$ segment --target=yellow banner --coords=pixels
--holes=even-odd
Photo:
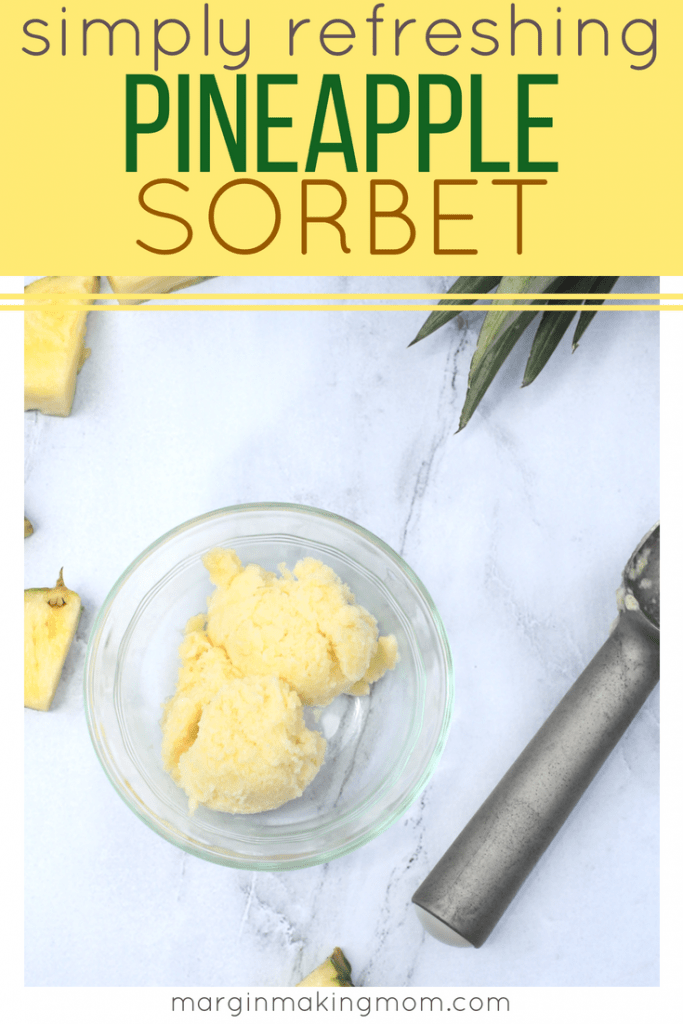
[[[672,0],[522,0],[424,1],[314,3],[309,0],[254,0],[238,5],[212,0],[67,0],[33,0],[6,8],[0,16],[0,64],[3,81],[3,241],[0,273],[39,266],[65,275],[100,269],[113,274],[301,275],[626,274],[680,274],[683,215],[680,195],[683,8]]]

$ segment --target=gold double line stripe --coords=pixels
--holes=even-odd
[[[81,293],[55,293],[40,296],[11,293],[0,294],[0,311],[62,310],[77,306],[86,311],[125,311],[132,312],[177,311],[193,312],[216,311],[400,311],[444,311],[444,305],[453,311],[479,311],[493,308],[499,311],[572,312],[590,310],[597,302],[601,303],[594,311],[605,312],[653,311],[658,312],[683,311],[683,293],[552,293],[552,298],[546,293],[464,293],[452,299],[443,293],[212,293],[197,294],[177,293],[97,293],[85,296]],[[471,303],[472,299],[481,301],[476,307]],[[563,305],[558,307],[557,300],[562,300]]]

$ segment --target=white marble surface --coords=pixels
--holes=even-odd
[[[64,564],[68,584],[81,593],[86,608],[51,713],[25,712],[26,832],[26,984],[30,986],[244,986],[293,984],[338,944],[353,964],[356,983],[368,986],[649,986],[658,985],[658,689],[646,705],[487,943],[478,951],[447,948],[423,933],[410,896],[606,637],[622,566],[639,538],[658,517],[658,329],[656,313],[608,313],[596,319],[573,356],[567,339],[537,382],[519,389],[529,339],[523,339],[465,431],[454,436],[480,314],[470,313],[410,349],[406,347],[424,317],[419,313],[133,313],[91,314],[87,341],[93,352],[80,375],[73,413],[67,420],[26,413],[26,508],[37,529],[25,546],[26,586],[46,585]],[[454,722],[441,764],[420,799],[401,820],[365,848],[324,866],[279,874],[234,871],[193,858],[159,838],[132,814],[110,786],[92,750],[83,711],[82,674],[88,632],[113,581],[144,547],[176,524],[214,508],[258,500],[293,501],[329,509],[368,527],[401,553],[429,589],[445,622],[455,659],[457,692]],[[198,286],[197,291],[441,291],[442,279],[225,279]],[[623,278],[618,290],[654,290],[658,281]]]

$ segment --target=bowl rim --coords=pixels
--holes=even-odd
[[[454,673],[451,649],[443,622],[430,593],[416,574],[400,555],[384,541],[365,527],[341,515],[321,508],[295,503],[269,501],[244,503],[218,508],[191,518],[167,531],[145,548],[118,577],[105,598],[95,618],[89,634],[84,667],[84,705],[89,734],[96,755],[105,775],[116,792],[133,813],[156,834],[187,853],[220,865],[245,870],[270,871],[296,870],[329,862],[362,847],[393,825],[415,801],[430,779],[441,757],[448,736],[453,715],[454,695]],[[89,684],[95,661],[96,643],[115,599],[125,583],[148,558],[170,540],[204,523],[238,514],[264,512],[300,513],[305,516],[332,520],[375,546],[405,575],[423,600],[440,643],[444,666],[444,706],[439,730],[430,755],[418,778],[408,790],[376,824],[361,835],[339,844],[322,856],[318,853],[303,856],[277,857],[256,861],[229,855],[189,837],[183,837],[177,826],[158,818],[149,811],[145,813],[140,797],[131,794],[112,773],[97,736],[98,730]]]

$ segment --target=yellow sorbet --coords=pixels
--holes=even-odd
[[[326,740],[304,724],[303,705],[328,705],[340,692],[361,695],[397,661],[397,645],[394,636],[380,637],[375,617],[355,603],[355,597],[330,568],[309,557],[298,562],[292,574],[280,565],[280,576],[255,565],[243,566],[233,550],[215,549],[203,558],[216,589],[208,600],[208,614],[190,618],[179,652],[181,661],[175,695],[165,704],[162,720],[162,757],[165,768],[187,794],[192,813],[200,803],[222,812],[252,813],[274,809],[301,795],[323,764]]]
[[[282,564],[279,576],[253,564],[243,567],[234,550],[214,549],[203,560],[217,589],[208,600],[207,637],[214,646],[220,646],[239,674],[274,674],[289,683],[307,705],[326,706],[340,693],[367,694],[371,685],[396,664],[397,644],[394,636],[380,637],[376,620],[366,609],[356,603],[351,591],[328,566],[312,558],[301,559],[290,573]]]
[[[316,775],[323,762],[326,743],[323,737],[305,726],[301,701],[291,688],[276,677],[253,676],[224,681],[202,709],[196,726],[196,736],[179,757],[173,775],[188,795],[191,813],[200,803],[216,810],[237,813],[252,813],[274,809],[299,796]]]

